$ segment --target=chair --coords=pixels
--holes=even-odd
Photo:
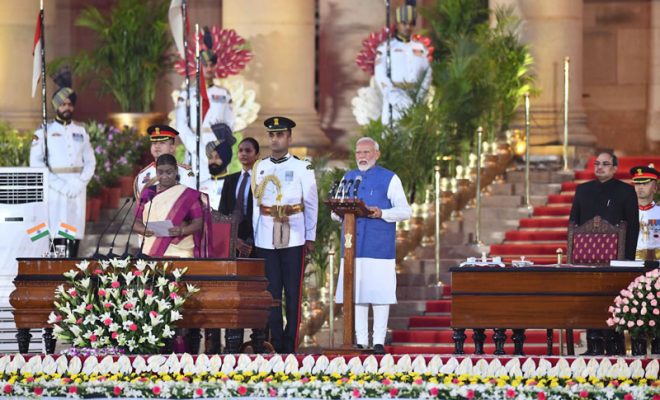
[[[599,216],[595,216],[594,218],[579,226],[573,222],[569,222],[568,231],[567,263],[571,264],[608,266],[611,260],[624,260],[625,253],[626,221],[621,221],[618,225],[613,225]],[[574,356],[573,329],[566,329],[567,343],[567,353]]]
[[[211,227],[213,240],[209,245],[209,257],[214,258],[235,258],[236,240],[237,239],[238,225],[236,218],[232,215],[224,215],[215,210],[210,212],[212,213],[212,220]]]
[[[626,222],[622,221],[616,225],[611,225],[608,221],[604,220],[599,216],[595,216],[594,218],[579,226],[573,222],[569,223],[568,234],[567,264],[608,265],[611,260],[623,260],[625,255],[625,246]]]

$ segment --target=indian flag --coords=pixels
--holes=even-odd
[[[62,237],[67,238],[65,239],[75,240],[75,234],[77,233],[77,229],[73,226],[62,222],[59,227],[58,234]]]
[[[36,93],[39,81],[41,77],[42,71],[42,58],[41,51],[43,46],[42,27],[43,9],[42,7],[38,15],[38,16],[33,45],[33,65],[32,88],[32,97],[34,98]]]
[[[36,241],[44,237],[49,235],[49,231],[45,223],[41,223],[31,228],[26,231],[27,233],[30,237],[31,241]]]

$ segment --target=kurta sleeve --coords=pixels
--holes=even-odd
[[[411,207],[409,205],[399,177],[395,174],[391,180],[389,185],[387,195],[392,205],[391,209],[382,209],[382,219],[389,223],[402,221],[410,218],[412,213]]]
[[[316,229],[318,213],[318,195],[315,177],[313,169],[310,169],[306,167],[302,175],[301,181],[303,197],[304,207],[305,233],[305,241],[315,241],[316,235]]]

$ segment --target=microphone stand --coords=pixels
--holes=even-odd
[[[135,255],[136,259],[144,259],[149,258],[149,256],[143,253],[143,249],[146,239],[146,235],[145,235],[144,235],[141,243],[139,252]],[[149,208],[147,214],[147,219],[144,224],[145,228],[145,234],[148,228],[148,223],[150,215],[151,207],[153,203],[149,201]]]
[[[116,239],[126,219],[130,213],[131,212],[131,208],[130,206],[122,219],[118,229],[117,230],[112,240],[108,254],[105,256],[109,259],[115,258],[119,257],[119,255],[114,253],[113,252]],[[133,197],[132,200],[131,204],[132,204],[136,201]]]
[[[96,260],[105,259],[105,256],[100,255],[99,252],[100,245],[103,237],[109,229],[116,219],[121,212],[128,203],[130,200],[130,198],[127,198],[125,202],[113,216],[111,220],[108,224],[104,229],[98,239],[96,248],[95,252],[92,256],[93,259],[98,259]]]

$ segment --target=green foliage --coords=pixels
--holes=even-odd
[[[163,0],[118,0],[108,15],[103,13],[96,7],[90,6],[83,10],[76,21],[76,25],[89,29],[96,34],[97,42],[92,50],[81,53],[74,57],[56,60],[48,67],[52,71],[56,70],[64,63],[71,64],[75,73],[98,81],[101,93],[111,93],[123,112],[150,112],[155,95],[157,82],[172,62],[166,54],[171,45],[171,37],[167,21],[167,16],[169,1]]]
[[[0,166],[29,166],[30,151],[32,139],[32,135],[27,132],[22,132],[13,128],[6,122],[0,120],[0,143],[3,143],[0,147]]]
[[[316,267],[313,271],[316,275],[317,283],[320,288],[324,286],[329,253],[331,249],[338,251],[339,247],[339,237],[341,229],[341,224],[331,219],[331,211],[323,202],[327,200],[329,191],[334,181],[339,181],[346,171],[339,168],[335,168],[331,169],[327,167],[329,156],[315,158],[312,162],[315,171],[319,203],[315,247],[314,251],[308,254],[312,264]],[[340,258],[336,256],[336,261]]]

